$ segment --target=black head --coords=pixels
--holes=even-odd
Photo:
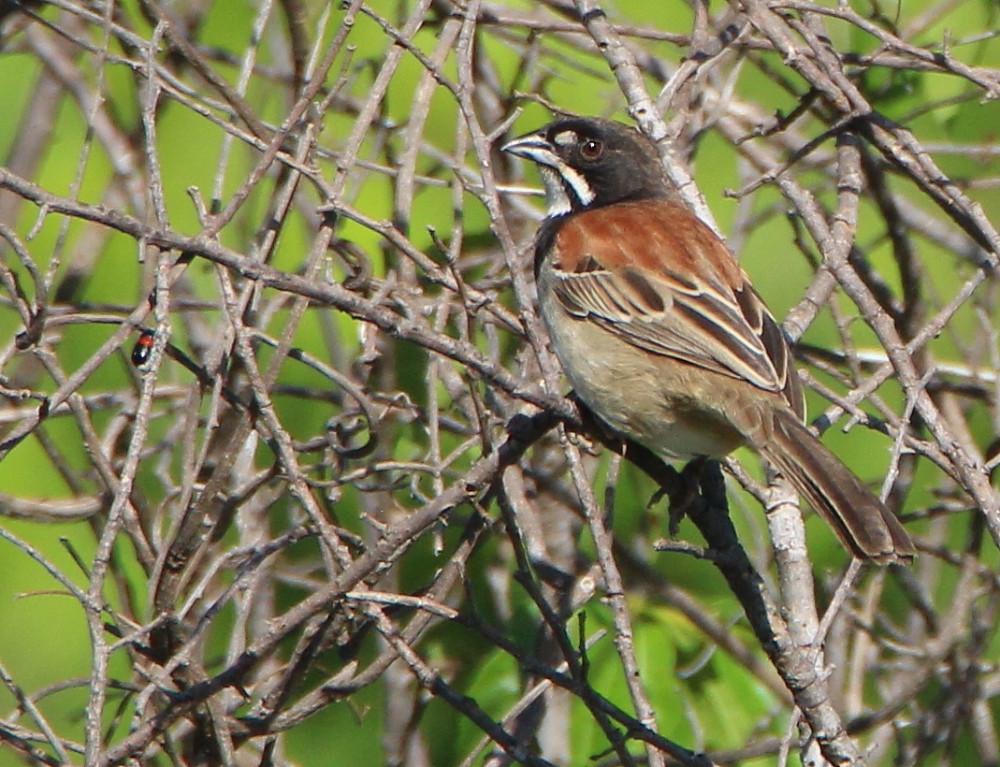
[[[538,165],[546,188],[549,216],[557,216],[629,200],[668,195],[668,190],[659,158],[653,144],[635,129],[614,121],[596,118],[570,118],[555,121],[537,131],[512,140],[502,147],[503,151],[532,160]]]

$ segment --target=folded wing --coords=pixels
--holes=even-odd
[[[639,348],[748,382],[766,391],[783,392],[791,407],[801,416],[804,411],[801,390],[782,331],[724,244],[690,212],[666,200],[650,206],[648,199],[642,206],[643,215],[663,218],[661,226],[652,220],[648,229],[626,228],[621,225],[620,208],[633,203],[624,203],[588,213],[586,237],[571,216],[556,233],[556,252],[584,254],[575,263],[557,260],[554,293],[569,313],[599,325]]]

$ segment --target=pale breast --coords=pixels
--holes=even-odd
[[[726,396],[720,389],[719,376],[706,376],[704,371],[666,357],[650,354],[618,338],[612,333],[587,320],[569,314],[553,293],[550,273],[543,267],[538,276],[540,311],[566,376],[577,395],[609,426],[661,454],[686,458],[702,455],[717,457],[727,454],[743,443],[742,437],[728,422],[722,410],[706,409],[704,404]]]

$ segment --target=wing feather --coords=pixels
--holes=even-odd
[[[766,391],[782,392],[797,411],[802,411],[802,396],[782,331],[722,241],[687,210],[665,200],[652,203],[624,203],[570,218],[557,232],[553,289],[556,297],[571,315],[594,322],[627,342],[652,353],[665,355],[710,371],[745,380]],[[644,232],[620,225],[620,208],[638,204],[651,224]],[[574,263],[568,263],[564,253],[577,255]]]

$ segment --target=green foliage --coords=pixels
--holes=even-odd
[[[431,765],[481,764],[496,748],[474,713],[513,733],[519,705],[550,669],[546,726],[573,766],[617,763],[603,720],[638,763],[647,759],[641,738],[592,703],[595,695],[636,716],[617,637],[630,630],[641,684],[660,735],[694,751],[763,753],[739,764],[772,764],[795,710],[776,690],[772,665],[725,578],[696,525],[682,520],[674,551],[653,550],[668,528],[655,483],[626,459],[614,472],[608,451],[585,444],[579,470],[613,527],[629,626],[616,622],[592,537],[559,433],[532,435],[528,452],[484,475],[484,461],[506,461],[509,426],[552,400],[525,327],[531,294],[517,295],[509,267],[528,272],[538,197],[519,194],[539,178],[495,151],[500,139],[543,125],[557,109],[628,119],[628,104],[604,56],[573,16],[531,1],[482,3],[471,52],[463,48],[464,4],[433,3],[405,45],[388,33],[410,23],[417,2],[377,0],[352,15],[346,4],[305,3],[298,64],[286,5],[236,4],[172,4],[170,29],[134,1],[115,4],[114,26],[106,29],[91,4],[68,2],[39,10],[49,26],[20,16],[5,19],[0,52],[0,166],[47,193],[56,207],[41,207],[23,187],[0,186],[2,366],[3,438],[28,430],[0,455],[0,665],[11,682],[0,691],[0,767],[26,764],[19,733],[55,764],[47,727],[80,765],[87,710],[104,684],[97,751],[126,743],[159,715],[164,720],[133,759],[156,765],[191,763],[192,743],[225,742],[240,762],[259,763],[274,737],[276,765],[387,764],[391,742],[405,741]],[[834,2],[810,20],[823,28],[846,82],[878,115],[905,127],[969,201],[935,202],[930,191],[955,190],[876,145],[814,90],[794,56],[775,48],[758,25],[746,23],[720,56],[690,42],[696,7],[708,6],[710,33],[696,39],[708,50],[731,4],[621,0],[602,6],[636,57],[651,100],[687,61],[699,64],[668,106],[673,141],[752,280],[778,318],[802,311],[838,245],[812,236],[802,196],[831,227],[845,196],[837,139],[850,134],[867,154],[850,261],[887,319],[879,326],[842,283],[809,319],[804,334],[800,364],[818,385],[808,393],[810,416],[834,415],[824,440],[872,488],[898,469],[891,504],[927,545],[909,575],[864,571],[851,591],[826,648],[845,681],[831,696],[843,717],[876,712],[856,742],[880,744],[871,764],[976,764],[996,722],[996,552],[962,467],[986,451],[997,430],[995,284],[980,282],[969,239],[974,204],[995,220],[998,199],[996,3]],[[791,621],[803,605],[785,603],[759,499],[729,479],[731,518],[765,589]],[[910,359],[926,381],[916,388],[895,369],[859,401],[850,400],[886,360],[885,325],[908,342],[965,290],[969,296]],[[828,526],[810,519],[808,544],[822,610],[849,560]],[[168,345],[157,367],[137,371],[128,359],[140,324]],[[329,53],[331,65],[305,106],[294,72],[315,73]],[[810,62],[798,11],[775,16]],[[927,392],[949,437],[939,437],[913,403]],[[845,401],[877,419],[841,433]],[[767,479],[748,450],[736,453],[749,484]],[[275,161],[264,160],[278,129],[300,105]],[[45,319],[40,336],[24,347],[25,311]],[[93,683],[96,640],[108,645],[108,672]],[[877,179],[911,219],[893,214],[872,191]],[[71,522],[40,521],[73,503],[87,508]],[[540,759],[551,756],[532,726],[523,748]],[[192,550],[173,550],[186,523],[195,529]],[[14,690],[31,696],[45,723],[18,705]],[[954,702],[974,689],[979,720]],[[157,600],[174,565],[179,579],[162,605]],[[169,43],[171,29],[194,45],[192,55]],[[911,701],[894,698],[912,678],[921,681]],[[100,356],[104,343],[123,329],[122,347]],[[170,285],[147,305],[157,274]],[[54,572],[91,597],[71,597]],[[245,55],[251,57],[246,88],[237,90]],[[417,141],[412,178],[402,160]],[[156,64],[156,109],[146,66]]]

